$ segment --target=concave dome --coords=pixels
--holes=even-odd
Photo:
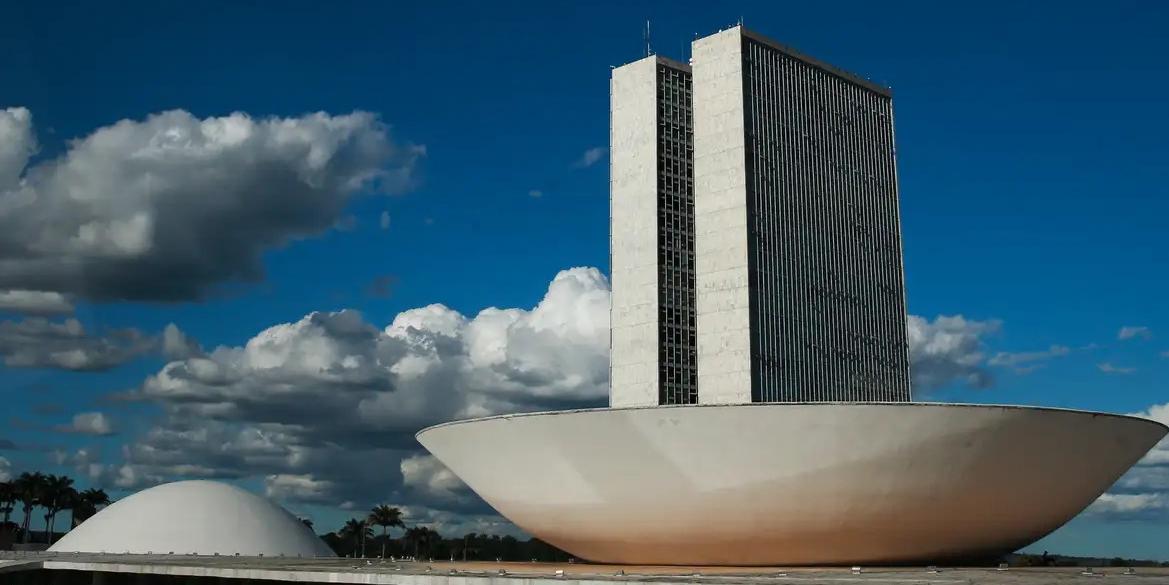
[[[333,551],[301,521],[273,502],[232,485],[209,481],[181,481],[158,486],[136,493],[109,506],[73,529],[48,550],[58,552],[82,552],[222,555],[308,557],[334,557]]]

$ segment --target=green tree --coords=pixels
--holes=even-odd
[[[408,528],[403,537],[405,541],[413,545],[414,557],[416,560],[419,556],[420,543],[426,540],[428,535],[426,529],[419,526]]]
[[[413,544],[414,550],[414,558],[419,558],[420,549],[426,552],[428,558],[432,556],[434,544],[442,542],[442,537],[432,528],[420,526],[416,526],[407,530],[404,539]]]
[[[21,528],[24,542],[28,543],[30,539],[30,524],[34,507],[40,504],[40,499],[43,495],[46,478],[43,474],[36,472],[32,473],[24,472],[13,483],[18,501],[22,504],[23,520]]]
[[[48,475],[42,488],[41,503],[45,510],[46,536],[46,543],[52,544],[54,536],[54,529],[56,516],[60,511],[71,508],[77,496],[77,492],[73,487],[74,480],[66,476]]]
[[[339,533],[342,538],[353,541],[352,542],[356,557],[356,550],[360,544],[363,549],[366,536],[372,536],[372,530],[366,522],[356,518],[352,518],[346,522]],[[364,556],[364,550],[362,550],[362,556]]]
[[[76,495],[74,499],[72,510],[72,526],[77,526],[97,513],[98,509],[111,503],[109,496],[101,489],[90,488]]]
[[[385,558],[388,527],[404,527],[401,509],[383,504],[373,508],[367,520],[369,524],[380,526],[382,527],[382,539],[381,558]]]
[[[3,522],[0,527],[7,526],[9,522],[11,513],[14,509],[17,498],[16,491],[12,482],[5,481],[0,483],[0,511],[3,515]]]

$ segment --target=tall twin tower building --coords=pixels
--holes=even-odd
[[[612,290],[611,406],[840,401],[910,401],[904,282],[891,91],[737,26],[693,42],[690,65],[653,55],[613,70],[611,82],[611,249]]]

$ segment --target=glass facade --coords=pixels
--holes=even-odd
[[[659,60],[657,72],[657,148],[658,180],[657,205],[658,269],[659,405],[694,404],[698,401],[697,384],[694,231],[693,123],[691,75],[688,69]]]
[[[813,401],[909,401],[910,395],[899,208],[890,95],[744,35],[742,47],[747,170],[748,270],[751,318],[752,402]]]

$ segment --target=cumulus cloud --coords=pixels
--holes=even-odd
[[[74,305],[66,296],[56,292],[20,290],[0,290],[0,311],[7,311],[26,314],[39,315],[67,314],[74,312]]]
[[[922,317],[910,315],[907,320],[912,382],[915,392],[929,392],[953,384],[961,384],[971,388],[986,388],[993,385],[993,377],[987,369],[984,342],[985,337],[999,331],[1001,324],[997,321],[980,321],[967,319],[962,316],[938,316],[932,322]]]
[[[462,481],[436,458],[430,455],[420,454],[403,459],[399,464],[404,486],[425,495],[429,500],[452,502],[467,498],[469,494],[468,489]]]
[[[267,497],[282,501],[333,503],[330,497],[335,489],[333,482],[316,479],[312,474],[272,474],[265,477],[265,493]]]
[[[200,119],[183,110],[168,111],[139,120],[123,120],[72,141],[62,156],[27,167],[36,146],[30,113],[21,107],[0,111],[0,290],[56,293],[100,300],[184,300],[201,298],[220,282],[258,280],[262,275],[260,257],[265,250],[332,228],[342,217],[352,195],[365,190],[396,191],[409,187],[423,147],[394,143],[387,127],[375,115],[363,112],[337,116],[319,113],[292,118],[254,118],[242,113]]]
[[[1117,340],[1124,340],[1137,339],[1148,340],[1152,338],[1152,332],[1150,328],[1146,326],[1122,326],[1117,333]]]
[[[19,321],[0,321],[0,358],[7,367],[60,369],[74,371],[102,371],[111,369],[141,356],[161,354],[168,359],[181,359],[202,355],[200,344],[173,324],[169,324],[160,335],[148,335],[135,328],[103,330],[91,334],[78,319],[68,318],[58,322],[37,316]]]
[[[164,356],[169,360],[181,360],[204,356],[203,350],[199,343],[185,333],[174,324],[170,323],[164,329],[161,341],[161,349]]]
[[[32,128],[32,115],[28,109],[21,107],[0,109],[0,193],[19,184],[21,175],[29,159],[37,150],[37,143]]]
[[[356,312],[312,313],[297,321],[269,327],[241,346],[225,346],[166,365],[124,398],[157,402],[166,412],[164,423],[125,447],[122,463],[107,465],[104,480],[119,487],[140,487],[175,477],[265,478],[266,489],[284,499],[319,502],[354,502],[358,506],[409,493],[417,505],[433,504],[467,513],[485,510],[438,462],[424,456],[412,435],[421,427],[453,419],[508,412],[604,405],[607,391],[609,291],[606,278],[595,268],[575,268],[556,275],[539,304],[532,308],[489,308],[469,317],[438,303],[400,313],[387,327],[375,327]],[[386,471],[386,462],[400,462],[395,473]]]
[[[1169,510],[1169,494],[1156,493],[1124,494],[1104,493],[1088,509],[1089,514],[1099,516],[1105,516],[1115,520],[1137,520],[1160,516]]]
[[[1161,441],[1087,510],[1091,514],[1115,520],[1139,520],[1163,522],[1169,520],[1169,436]],[[1154,420],[1169,426],[1169,403],[1151,406],[1148,410],[1131,415]]]
[[[112,421],[104,414],[100,412],[85,412],[74,415],[70,424],[56,427],[58,431],[72,433],[76,433],[97,436],[107,436],[115,433],[114,427]]]
[[[1045,362],[1053,358],[1067,356],[1071,351],[1070,347],[1059,345],[1052,345],[1046,350],[1030,352],[998,352],[988,360],[988,365],[1008,368],[1017,373],[1022,374],[1029,373],[1043,366]]]
[[[606,147],[595,147],[587,149],[574,164],[575,167],[580,168],[585,168],[590,167],[598,162],[607,154],[608,150]]]
[[[10,461],[0,455],[0,482],[9,481],[12,479],[12,470]]]
[[[156,342],[135,328],[106,331],[101,335],[90,335],[78,320],[71,318],[58,322],[38,317],[33,317],[18,321],[0,321],[0,356],[7,367],[50,368],[78,371],[98,371],[107,370],[154,350]]]

